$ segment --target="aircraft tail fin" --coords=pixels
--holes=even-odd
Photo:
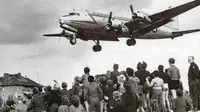
[[[200,29],[194,29],[192,30],[188,30],[182,31],[172,32],[172,33],[175,37],[184,35],[185,34],[194,33],[195,32],[199,32],[200,30]]]
[[[180,27],[179,24],[179,20],[178,16],[173,18],[172,17],[172,22],[170,22],[167,24],[165,26],[172,29],[176,31],[178,31]]]

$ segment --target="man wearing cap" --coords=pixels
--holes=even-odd
[[[198,85],[199,87],[198,81],[199,83],[200,74],[199,67],[197,65],[196,63],[195,65],[194,58],[193,56],[189,56],[188,59],[188,61],[190,64],[188,75],[188,79],[189,87],[190,94],[193,104],[193,110],[197,112],[198,108],[198,101],[199,97],[198,99],[199,94],[197,93],[199,93],[198,88],[199,90]]]

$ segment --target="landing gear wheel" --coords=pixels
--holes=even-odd
[[[70,43],[71,45],[75,45],[77,41],[75,40],[77,39],[72,39],[74,38],[70,39]]]
[[[96,52],[98,52],[102,50],[102,47],[99,45],[94,45],[93,47],[93,51]]]
[[[128,39],[126,42],[127,45],[130,46],[134,46],[136,44],[136,40],[134,39]]]

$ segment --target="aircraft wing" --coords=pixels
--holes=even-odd
[[[73,35],[67,32],[63,31],[60,33],[49,34],[45,34],[42,36],[53,37],[71,37]]]
[[[58,34],[45,34],[42,36],[53,37],[57,37],[64,36],[60,33],[56,33]]]
[[[175,37],[184,35],[185,34],[194,33],[195,32],[199,32],[200,30],[200,29],[194,29],[192,30],[188,30],[182,31],[172,32],[172,33]]]
[[[165,18],[167,19],[162,19],[153,23],[154,24],[150,24],[144,27],[133,31],[133,35],[137,36],[141,36],[151,31],[152,31],[157,28],[165,24],[168,24],[166,23],[173,21],[169,18]]]
[[[181,5],[167,10],[154,14],[149,16],[150,19],[154,22],[155,22],[161,19],[166,18],[172,18],[177,16],[185,12],[190,10],[191,9],[196,7],[200,5],[200,0],[194,0],[194,1]]]
[[[194,0],[194,1],[181,5],[177,7],[166,10],[162,12],[157,13],[149,16],[149,18],[150,18],[152,22],[149,24],[145,26],[140,28],[133,31],[133,35],[139,36],[137,35],[143,35],[151,31],[172,21],[174,21],[171,19],[187,11],[200,5],[200,0]]]

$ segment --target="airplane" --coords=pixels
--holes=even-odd
[[[165,10],[161,12],[149,15],[144,12],[140,11],[135,12],[132,5],[129,6],[131,11],[132,17],[129,18],[125,17],[113,16],[111,11],[110,14],[96,13],[98,12],[91,12],[87,10],[84,12],[79,12],[75,11],[71,12],[67,15],[62,16],[59,20],[60,26],[63,30],[61,33],[53,34],[45,34],[42,36],[59,37],[63,37],[67,38],[72,45],[76,45],[77,39],[80,39],[84,41],[93,40],[97,44],[93,46],[93,51],[98,52],[102,50],[100,43],[100,41],[119,41],[119,38],[128,38],[126,42],[127,46],[133,46],[137,43],[135,39],[164,39],[169,38],[173,39],[177,37],[184,36],[182,35],[200,31],[200,29],[196,29],[181,31],[179,31],[178,24],[176,17],[181,14],[194,8],[200,5],[200,0],[196,0],[189,2],[179,6]]]

